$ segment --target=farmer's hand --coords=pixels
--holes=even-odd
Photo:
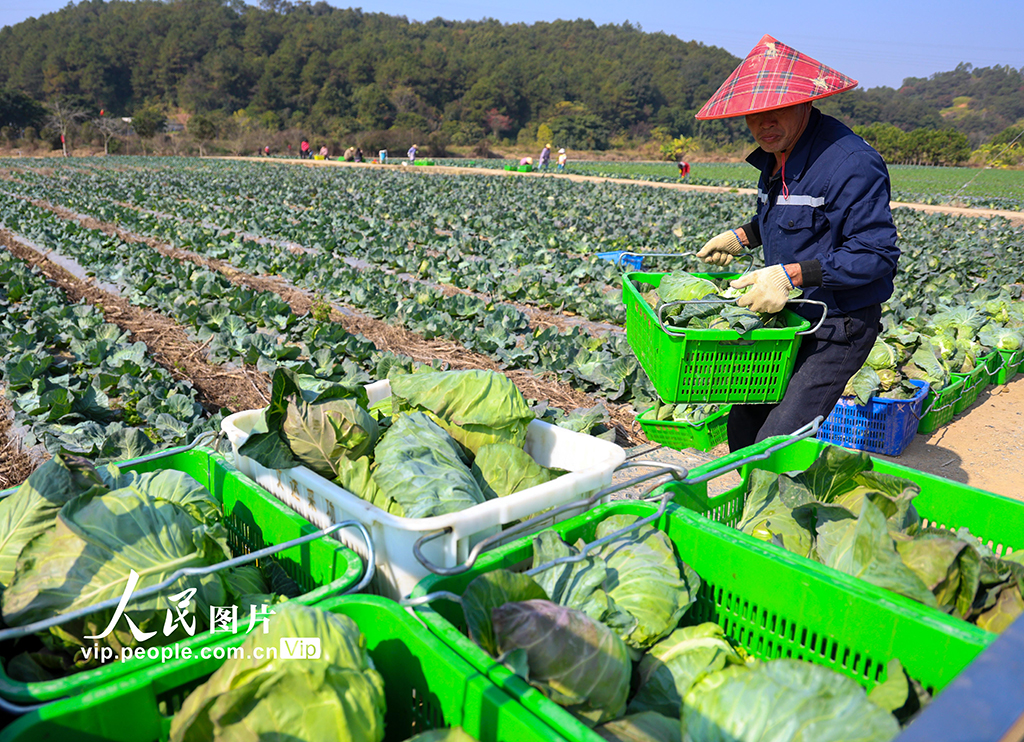
[[[750,290],[738,299],[738,306],[747,307],[756,312],[775,313],[780,311],[787,302],[790,290],[793,286],[783,266],[779,264],[770,266],[744,275],[729,284],[734,288],[740,288],[751,286]]]
[[[720,266],[726,266],[732,261],[733,257],[744,251],[736,230],[729,230],[718,235],[709,240],[699,251],[696,256],[708,263]]]

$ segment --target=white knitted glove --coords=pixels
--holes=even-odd
[[[739,298],[737,302],[739,306],[748,307],[755,312],[774,313],[780,312],[788,300],[790,291],[793,286],[783,266],[779,263],[744,275],[729,284],[734,288],[752,287],[749,291]]]
[[[720,266],[726,266],[732,261],[733,257],[743,252],[743,246],[739,239],[735,230],[729,230],[718,235],[709,240],[695,256],[708,263]]]

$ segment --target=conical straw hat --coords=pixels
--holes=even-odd
[[[766,34],[696,115],[696,119],[717,119],[734,117],[781,108],[826,97],[851,89],[857,85],[857,81],[789,47]]]

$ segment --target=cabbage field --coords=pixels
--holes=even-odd
[[[621,444],[643,440],[632,418],[655,401],[653,389],[625,341],[620,271],[595,253],[613,250],[680,252],[682,257],[647,259],[645,271],[696,270],[693,254],[711,235],[750,216],[753,196],[684,192],[614,183],[577,183],[555,178],[511,178],[426,174],[418,168],[316,168],[193,159],[120,159],[9,160],[0,164],[0,219],[2,223],[0,349],[4,403],[24,447],[55,451],[62,447],[100,458],[118,458],[191,439],[201,430],[215,430],[224,413],[259,405],[269,392],[269,375],[280,366],[335,382],[382,379],[392,365],[418,363],[499,369],[514,379],[543,418],[591,431],[614,430]],[[977,345],[980,328],[1016,324],[1024,272],[1024,230],[1004,220],[958,217],[899,209],[895,213],[903,253],[895,296],[887,307],[886,326],[893,333],[926,328],[934,315],[960,345],[931,344],[948,355],[944,373],[962,371],[964,346]],[[32,264],[41,253],[79,277],[63,276],[72,293],[58,290]],[[156,322],[167,329],[139,341]],[[175,354],[166,346],[173,330]]]
[[[252,654],[204,664],[152,663],[182,707],[166,724],[174,741],[287,729],[312,738],[399,740],[422,730],[421,717],[403,721],[392,699],[426,668],[432,680],[402,694],[451,698],[444,713],[423,716],[428,727],[473,723],[475,693],[458,671],[487,684],[513,669],[545,698],[535,713],[556,726],[584,721],[606,739],[681,739],[749,738],[735,725],[780,725],[778,739],[823,739],[819,725],[847,738],[888,741],[1024,610],[1024,561],[1015,545],[977,525],[942,531],[948,523],[916,480],[887,473],[865,454],[829,446],[801,470],[753,470],[740,488],[742,515],[730,525],[679,508],[659,516],[651,503],[616,502],[567,521],[559,517],[608,482],[626,453],[581,431],[650,454],[636,416],[650,407],[658,420],[690,420],[717,410],[663,404],[626,340],[622,269],[600,253],[645,252],[643,270],[673,275],[631,278],[646,311],[680,299],[736,294],[692,256],[711,236],[751,218],[754,195],[679,190],[621,182],[443,173],[415,167],[306,167],[284,161],[123,158],[0,161],[0,491],[21,484],[0,501],[0,588],[7,645],[0,654],[0,709],[8,710],[10,687],[26,702],[80,692],[133,667],[105,660],[153,638],[167,651],[178,628],[155,595],[135,596],[131,633],[113,629],[135,585],[152,590],[179,565],[223,568],[195,581],[200,629],[213,634],[232,606],[251,631],[230,639],[250,652],[298,635],[325,646],[311,664],[256,661]],[[850,396],[907,398],[928,382],[928,404],[1024,354],[1024,227],[1009,220],[898,209],[893,211],[903,252],[894,295],[883,310],[884,332],[846,391]],[[472,537],[515,537],[514,524],[532,530],[437,589],[456,589],[418,602],[419,623],[380,596],[315,598],[346,585],[378,592],[385,580],[412,580],[400,597],[425,586],[400,549],[463,548]],[[317,557],[249,553],[255,565],[224,562],[316,521],[303,506],[337,524],[350,506],[341,496],[373,504],[377,575],[359,560],[373,558],[369,542],[317,541],[340,572],[320,572]],[[223,424],[239,470],[184,472],[151,460],[109,465],[219,433]],[[664,313],[675,327],[761,329],[781,320],[742,309],[690,305]],[[602,447],[619,457],[575,491],[566,481],[591,477]],[[271,605],[281,613],[270,635],[251,630]],[[437,629],[451,606],[463,613],[462,632]],[[453,526],[408,531],[406,524],[465,517]],[[411,738],[416,741],[469,738],[455,728]],[[895,620],[921,633],[892,647]],[[459,669],[436,652],[461,645]],[[85,606],[99,610],[86,620],[68,614]],[[526,738],[506,727],[501,742]],[[201,447],[171,457],[207,456]],[[479,531],[454,533],[479,520]]]

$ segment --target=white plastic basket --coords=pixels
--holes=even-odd
[[[237,468],[321,529],[339,521],[358,520],[370,531],[376,552],[377,573],[372,588],[378,593],[396,599],[406,596],[429,571],[413,556],[413,545],[422,535],[450,528],[450,532],[423,545],[423,554],[439,567],[453,567],[467,559],[471,548],[482,539],[499,533],[504,525],[528,518],[548,508],[581,499],[611,483],[613,471],[625,460],[625,450],[612,443],[535,420],[528,427],[524,449],[542,466],[564,469],[569,473],[546,483],[451,514],[419,519],[404,518],[389,514],[304,467],[279,470],[268,469],[237,452],[260,419],[260,409],[235,413],[223,420],[222,427],[233,448]],[[389,381],[379,381],[366,386],[371,407],[391,395]],[[365,558],[365,550],[359,539],[342,532],[339,538]],[[537,522],[537,532],[551,523]]]

